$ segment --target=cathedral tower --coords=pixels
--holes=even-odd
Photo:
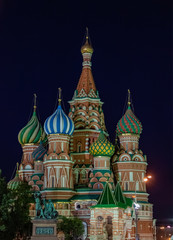
[[[73,162],[69,155],[69,143],[70,137],[73,133],[74,129],[74,125],[72,120],[66,115],[62,109],[61,104],[61,89],[59,89],[59,104],[57,109],[51,116],[47,118],[44,124],[44,129],[48,136],[48,150],[44,157],[44,193],[47,199],[68,199],[73,196],[74,192],[73,191],[73,177],[72,172]]]
[[[23,153],[22,160],[19,169],[19,177],[23,180],[29,181],[31,176],[34,172],[34,161],[32,155],[33,151],[36,150],[39,144],[41,139],[42,139],[43,142],[45,142],[47,138],[45,133],[37,117],[36,108],[36,94],[34,94],[34,107],[33,114],[30,120],[25,127],[21,129],[18,135],[18,140],[22,147]]]
[[[104,120],[104,115],[102,110],[102,106],[103,102],[101,102],[98,92],[96,88],[91,69],[91,58],[93,53],[93,49],[90,42],[87,29],[86,36],[86,40],[84,45],[82,46],[81,51],[83,58],[83,66],[81,75],[76,89],[72,100],[69,101],[70,105],[70,111],[69,115],[71,119],[73,119],[75,127],[74,133],[71,139],[70,146],[70,150],[72,158],[75,164],[74,167],[75,180],[75,184],[86,184],[88,181],[88,174],[91,168],[92,168],[93,160],[92,156],[89,153],[89,148],[92,143],[97,139],[100,133],[101,126],[103,130],[106,130]]]
[[[148,194],[146,190],[146,182],[143,180],[146,176],[147,162],[147,158],[139,148],[139,141],[140,135],[142,131],[142,125],[141,123],[134,114],[131,108],[130,93],[128,89],[128,107],[125,113],[122,118],[118,121],[116,132],[119,139],[120,144],[120,148],[114,156],[113,159],[113,171],[120,183],[123,191],[126,197],[134,198],[136,202],[138,202],[140,206],[138,213],[140,219],[138,222],[138,230],[140,234],[140,239],[146,239],[153,240],[153,216],[152,205],[148,201]],[[143,238],[144,235],[146,237],[146,232],[149,238]]]

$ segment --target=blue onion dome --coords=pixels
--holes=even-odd
[[[115,150],[115,148],[113,144],[108,141],[104,134],[102,130],[101,130],[100,134],[97,140],[93,143],[91,145],[89,149],[90,154],[94,156],[105,156],[110,157],[114,154]]]
[[[25,127],[21,129],[18,135],[18,139],[19,143],[23,145],[24,144],[39,144],[41,137],[43,142],[46,142],[47,138],[47,137],[37,117],[36,108],[36,102],[34,105],[34,109],[33,114],[31,118]]]
[[[17,168],[15,177],[11,180],[9,181],[7,185],[9,189],[14,190],[16,190],[20,184],[21,184],[22,180],[20,180],[18,172],[18,162],[17,164]]]
[[[59,103],[58,107],[54,113],[49,117],[46,120],[44,124],[44,129],[47,135],[48,134],[63,134],[72,135],[74,130],[74,124],[70,117],[67,116],[64,112],[61,106],[61,102],[60,93],[59,94]],[[60,92],[60,89],[59,90]]]
[[[39,148],[37,148],[33,151],[32,156],[35,161],[43,161],[43,158],[45,154],[47,151],[44,147],[42,141],[40,141],[40,143],[38,147]]]

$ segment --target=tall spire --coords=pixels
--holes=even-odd
[[[91,67],[92,65],[91,60],[92,54],[94,50],[93,49],[90,41],[88,32],[88,28],[86,28],[85,41],[84,45],[81,48],[81,52],[83,57],[83,61],[82,65],[83,67],[82,71],[77,87],[77,97],[85,97],[98,98],[97,93],[96,87],[94,81],[92,74]]]
[[[61,100],[62,102],[61,95],[62,89],[60,88],[58,88],[59,96],[58,101],[58,105],[61,105]]]

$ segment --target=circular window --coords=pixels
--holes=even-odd
[[[79,203],[77,201],[75,204],[75,208],[76,210],[80,210],[81,207]]]

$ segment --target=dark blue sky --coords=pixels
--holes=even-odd
[[[35,92],[38,97],[38,114],[42,123],[54,111],[57,98],[57,90],[60,86],[63,90],[63,97],[66,113],[68,113],[69,107],[67,101],[71,100],[80,76],[82,65],[82,57],[80,51],[84,38],[85,28],[88,26],[94,52],[92,59],[94,79],[101,98],[104,103],[105,120],[112,142],[114,142],[116,125],[124,112],[127,98],[127,89],[131,88],[134,109],[136,115],[143,124],[143,131],[140,141],[140,147],[148,158],[148,172],[153,175],[153,179],[148,185],[148,190],[150,194],[150,200],[154,205],[155,218],[172,218],[172,174],[173,170],[172,159],[172,125],[171,121],[172,111],[171,56],[171,3],[167,1],[128,1],[112,1],[114,4],[103,1],[81,1],[77,4],[72,1],[35,1],[1,1],[0,9],[0,76],[1,86],[0,90],[1,116],[0,122],[1,126],[1,167],[5,176],[9,180],[15,167],[16,162],[21,160],[22,152],[17,139],[18,132],[27,122],[32,115],[33,96]]]

